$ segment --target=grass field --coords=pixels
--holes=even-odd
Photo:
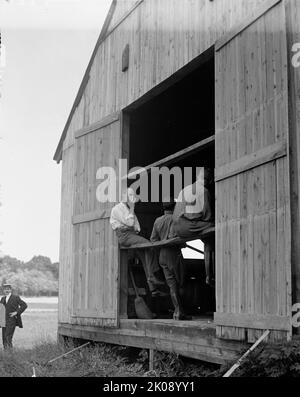
[[[29,307],[22,316],[24,329],[17,328],[14,339],[15,349],[7,352],[0,348],[0,377],[31,377],[35,368],[37,377],[126,377],[141,376],[168,377],[172,376],[181,377],[221,377],[233,363],[221,368],[217,366],[176,357],[175,355],[156,352],[155,371],[149,371],[148,352],[144,350],[101,344],[93,344],[56,361],[52,364],[48,361],[73,349],[72,345],[63,346],[56,344],[58,304],[57,298],[24,298]],[[276,377],[300,377],[300,338],[289,343],[270,345],[253,353],[240,369],[236,371],[235,376]]]
[[[29,306],[22,316],[24,329],[16,328],[14,339],[14,349],[7,352],[0,348],[0,377],[32,377],[34,367],[37,377],[123,377],[146,376],[189,376],[199,374],[209,374],[215,371],[215,367],[193,365],[187,374],[183,363],[174,356],[163,355],[157,360],[156,371],[149,373],[148,352],[144,350],[100,344],[92,345],[49,364],[48,361],[59,356],[64,353],[73,349],[73,345],[63,346],[56,344],[57,337],[58,303],[57,298],[23,298]]]
[[[29,349],[38,344],[45,342],[55,342],[57,337],[58,305],[58,299],[51,297],[43,297],[39,298],[24,298],[24,300],[28,306],[27,310],[22,314],[23,328],[24,329],[16,328],[14,338],[14,345],[16,348]]]

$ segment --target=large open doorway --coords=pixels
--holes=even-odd
[[[193,167],[193,183],[196,178],[196,167],[205,167],[214,170],[215,166],[214,140],[215,128],[215,99],[214,50],[210,49],[160,86],[156,90],[125,110],[129,133],[129,168],[138,167],[145,167],[150,170],[151,166],[185,167]],[[202,314],[213,313],[215,309],[215,288],[206,284],[204,256],[187,249],[183,250],[184,264],[182,273],[183,283],[180,292],[186,313],[196,318]],[[169,298],[160,298],[156,305],[150,298],[143,269],[137,262],[131,260],[130,267],[134,272],[140,295],[144,296],[149,306],[162,318],[166,318],[172,314],[172,304]],[[149,240],[155,219],[163,214],[161,203],[137,203],[136,212],[142,229],[141,234]],[[134,291],[129,280],[128,318],[134,318]],[[213,183],[210,190],[212,206],[214,209],[215,193]],[[200,240],[193,244],[203,250],[203,245]]]

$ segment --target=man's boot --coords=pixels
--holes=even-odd
[[[192,318],[190,317],[185,315],[183,311],[181,301],[178,293],[177,290],[172,290],[170,291],[171,295],[171,299],[174,306],[175,311],[174,309],[173,319],[176,320],[189,320]]]

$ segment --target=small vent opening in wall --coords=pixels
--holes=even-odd
[[[124,72],[128,70],[129,66],[129,53],[130,47],[129,49],[129,44],[127,44],[123,52],[122,59],[122,72]]]

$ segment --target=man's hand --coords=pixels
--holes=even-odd
[[[133,189],[129,188],[128,190],[127,197],[127,201],[130,208],[134,210],[134,206],[137,201],[137,199],[135,195],[135,191],[134,193]]]
[[[131,202],[129,201],[128,203],[130,212],[133,213],[135,208],[135,202]]]
[[[11,312],[13,313],[10,313],[10,317],[14,317],[19,313],[15,312]]]
[[[138,200],[134,197],[132,197],[128,202],[129,210],[131,214],[134,214],[135,209],[135,205],[137,201]]]

